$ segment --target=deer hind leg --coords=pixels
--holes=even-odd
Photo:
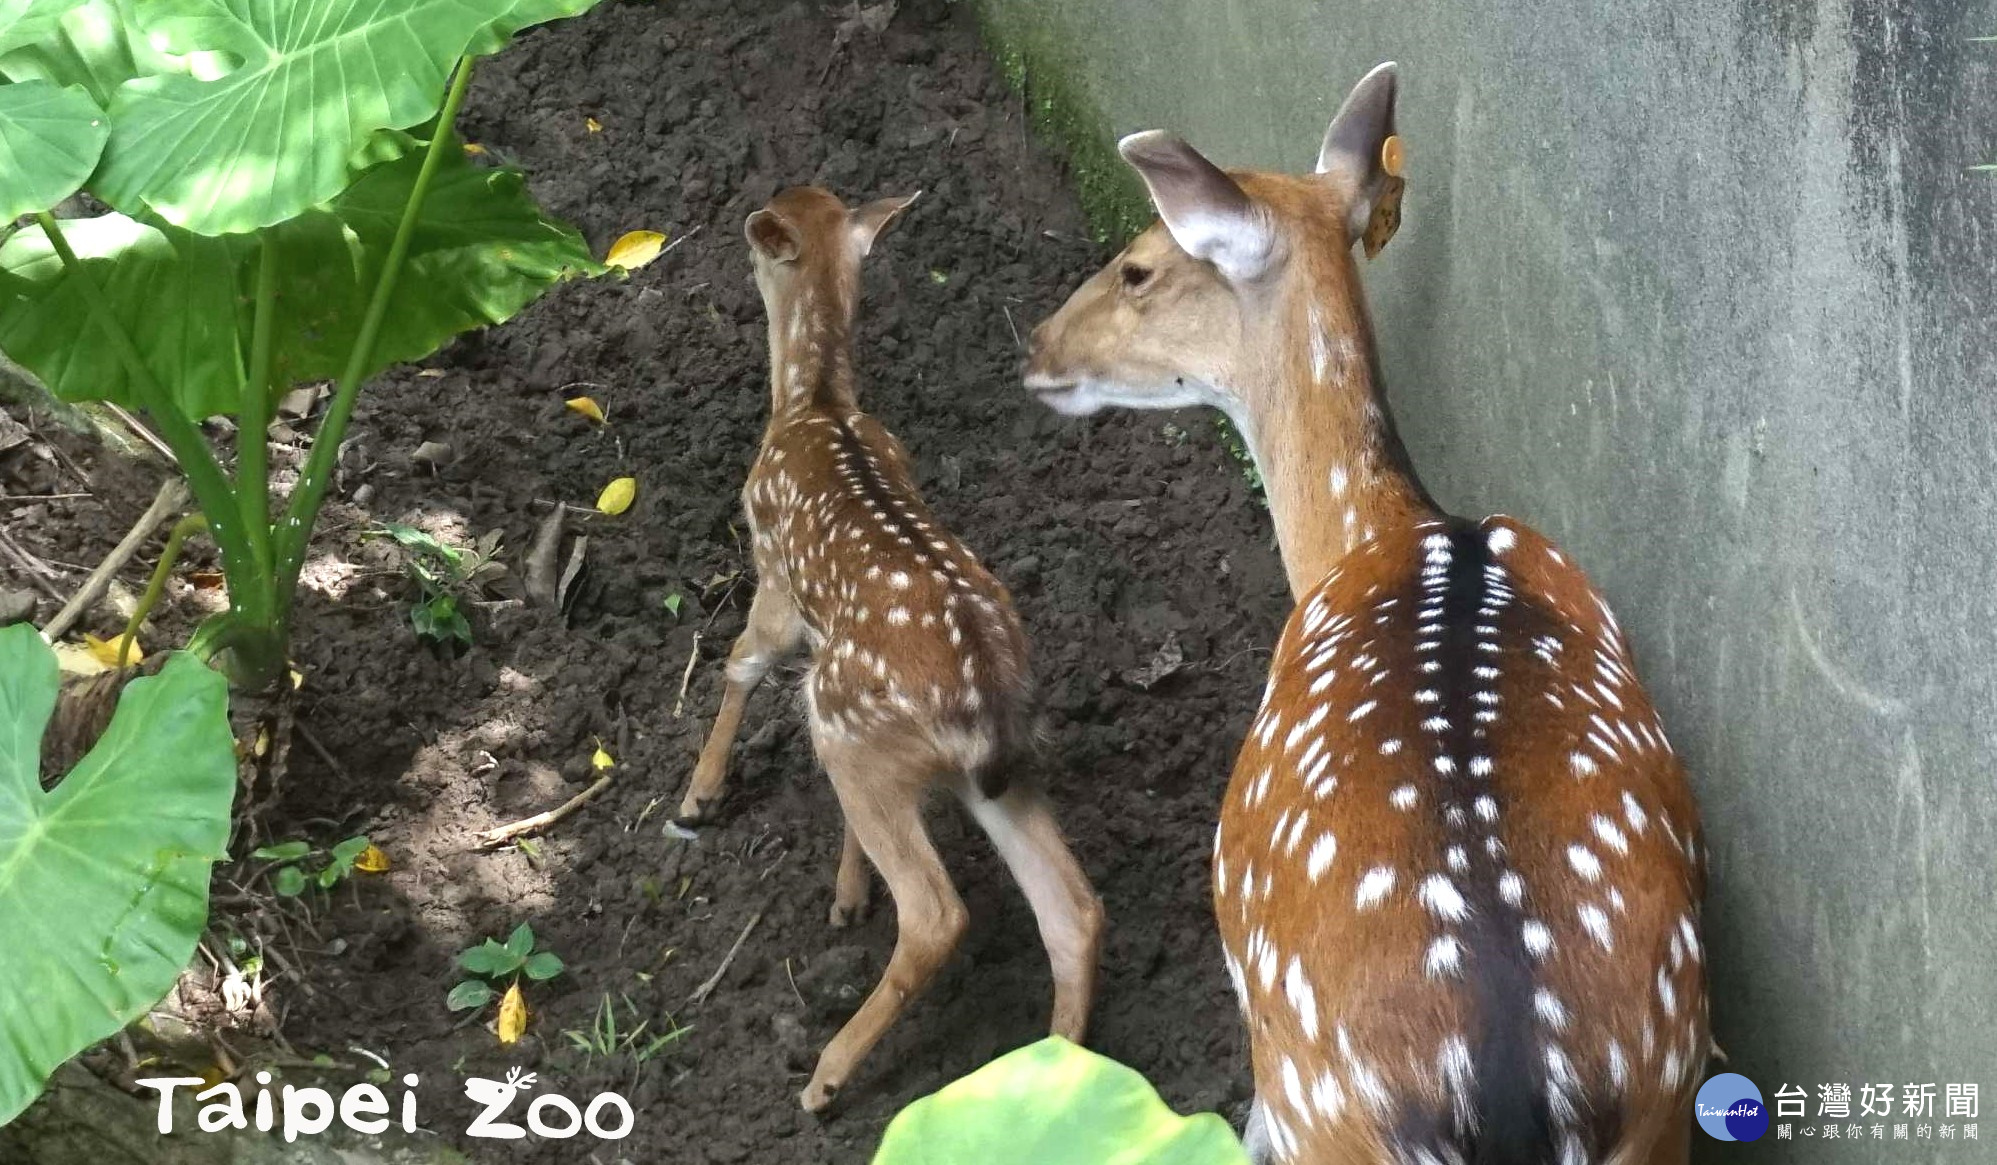
[[[924,825],[921,805],[928,783],[928,767],[909,765],[889,750],[849,748],[827,749],[821,741],[820,756],[830,776],[850,829],[886,884],[895,906],[898,931],[896,946],[882,978],[856,1013],[826,1046],[799,1101],[808,1112],[824,1110],[902,1011],[930,982],[955,951],[969,918]]]
[[[693,825],[705,822],[724,795],[729,757],[740,729],[747,700],[776,661],[794,650],[803,638],[804,624],[791,599],[766,575],[759,581],[743,632],[735,640],[726,667],[726,681],[721,705],[708,735],[677,815],[680,824]]]
[[[1104,913],[1099,899],[1063,837],[1044,792],[1017,781],[1001,798],[986,798],[973,789],[963,788],[959,793],[1017,880],[1033,911],[1056,983],[1051,1033],[1080,1044],[1084,1038],[1094,995]]]
[[[870,874],[865,855],[850,821],[844,828],[844,839],[837,873],[834,902],[830,914],[830,926],[842,928],[865,918],[868,912],[871,886]]]

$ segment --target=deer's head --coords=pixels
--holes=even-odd
[[[1120,153],[1140,174],[1161,217],[1035,330],[1025,375],[1026,387],[1057,411],[1082,416],[1108,406],[1167,408],[1204,404],[1218,406],[1240,421],[1255,415],[1254,393],[1279,380],[1270,364],[1294,352],[1296,345],[1282,343],[1301,312],[1345,311],[1346,319],[1321,319],[1316,334],[1362,326],[1356,275],[1348,256],[1352,241],[1364,238],[1370,256],[1397,225],[1399,191],[1397,145],[1382,149],[1394,132],[1395,65],[1376,67],[1352,90],[1325,134],[1314,174],[1302,175],[1223,170],[1182,140],[1158,130],[1135,134],[1121,141]]]

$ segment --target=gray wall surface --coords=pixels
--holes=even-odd
[[[1329,116],[1351,83],[1382,58],[1402,62],[1400,126],[1410,154],[1405,226],[1367,274],[1390,396],[1424,480],[1458,514],[1511,513],[1539,527],[1580,558],[1617,608],[1701,796],[1714,864],[1707,912],[1716,1032],[1732,1067],[1772,1091],[1829,1082],[1979,1083],[1982,1142],[1801,1142],[1728,1149],[1698,1136],[1697,1159],[1839,1162],[1997,1161],[1997,419],[1993,276],[1997,269],[1997,176],[1966,169],[1997,157],[1997,45],[1966,41],[1997,32],[1990,0],[1647,0],[1579,5],[1518,0],[989,0],[997,39],[1027,50],[1028,84],[1056,87],[1116,132],[1169,127],[1224,164],[1307,170]]]

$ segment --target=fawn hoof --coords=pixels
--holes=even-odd
[[[720,798],[704,799],[689,796],[682,803],[674,820],[676,824],[686,828],[690,828],[711,823],[714,818],[714,811],[719,802]]]
[[[838,1094],[840,1086],[836,1084],[824,1083],[814,1079],[799,1096],[801,1106],[807,1113],[822,1114],[831,1105]]]
[[[864,898],[856,904],[848,904],[835,901],[829,912],[829,925],[835,929],[842,929],[865,920],[870,912],[870,903]]]

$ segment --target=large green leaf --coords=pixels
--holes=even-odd
[[[1224,1120],[1210,1112],[1182,1118],[1173,1113],[1138,1072],[1054,1036],[1002,1057],[903,1110],[888,1127],[873,1165],[1247,1165],[1247,1156]]]
[[[151,369],[187,416],[202,417],[234,411],[245,379],[243,361],[250,320],[238,303],[239,272],[248,270],[255,244],[247,237],[209,238],[160,229],[115,214],[63,221],[60,228]],[[78,281],[65,270],[39,227],[31,225],[0,246],[0,351],[31,371],[54,393],[65,400],[106,400],[133,408],[142,406],[117,355],[104,338]]]
[[[38,1095],[49,1073],[71,1056],[135,1020],[167,992],[186,963],[206,922],[210,865],[224,856],[236,773],[223,677],[184,653],[169,660],[157,677],[135,679],[125,688],[109,727],[95,748],[54,789],[44,792],[38,779],[40,738],[58,692],[55,656],[29,624],[0,628],[0,936],[0,1124],[5,1124]]]
[[[166,73],[190,73],[198,77],[220,75],[230,63],[220,54],[171,55],[152,45],[140,29],[135,14],[139,4],[150,0],[0,0],[0,76],[16,82],[42,78],[62,86],[82,85],[100,107],[107,107],[118,87],[131,78]]]
[[[555,284],[574,275],[603,272],[576,230],[546,215],[534,201],[518,171],[477,167],[454,148],[445,151],[432,181],[366,374],[428,355],[460,332],[505,321]],[[336,377],[343,368],[423,158],[418,150],[370,170],[332,204],[329,213],[311,213],[281,229],[284,279],[278,318],[277,382],[281,384]]]
[[[221,52],[241,62],[234,70],[206,81],[189,75],[148,75],[123,84],[111,102],[112,138],[92,190],[114,206],[135,216],[148,209],[173,224],[204,234],[243,232],[284,221],[337,195],[353,177],[352,159],[377,130],[411,128],[438,113],[451,65],[465,51],[493,52],[520,27],[582,10],[595,0],[155,0],[148,0],[138,12],[145,29],[173,53]]]
[[[47,210],[78,190],[95,166],[108,132],[102,111],[82,87],[64,88],[44,79],[0,86],[0,223],[6,223],[24,214]]]
[[[516,172],[475,168],[454,148],[441,157],[367,372],[428,355],[461,331],[504,321],[564,277],[602,271],[575,230],[542,214]],[[189,416],[202,417],[236,411],[245,379],[258,236],[207,237],[114,214],[61,224],[153,372]],[[273,342],[277,386],[337,376],[343,369],[422,159],[417,151],[371,169],[333,204],[270,229],[281,251]],[[60,398],[137,404],[124,370],[100,338],[79,285],[61,266],[39,228],[28,228],[0,248],[0,350],[41,378]]]

